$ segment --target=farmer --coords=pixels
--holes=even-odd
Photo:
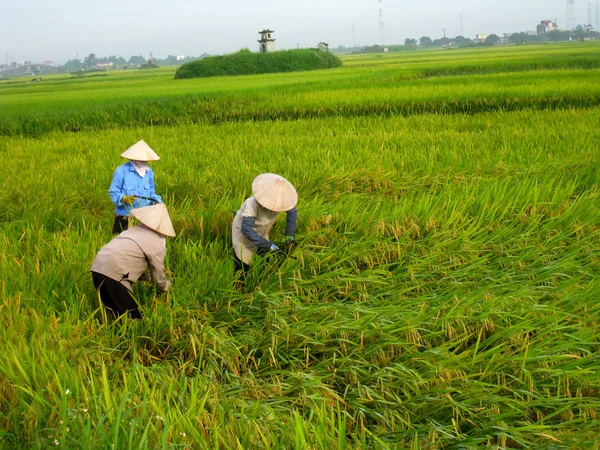
[[[168,291],[170,284],[166,277],[164,269],[164,260],[166,252],[166,236],[176,236],[166,207],[163,203],[131,210],[131,215],[139,220],[140,224],[129,229],[114,238],[98,252],[91,267],[93,281],[103,303],[115,318],[128,312],[132,318],[137,319],[142,317],[132,293],[132,284],[143,277],[149,267],[151,278],[156,284],[160,293]]]
[[[234,265],[236,273],[246,273],[249,269],[252,256],[256,253],[262,254],[280,252],[279,248],[269,240],[269,233],[280,212],[287,211],[287,224],[285,234],[286,243],[291,244],[295,241],[295,234],[297,218],[297,211],[296,206],[298,198],[295,188],[289,181],[278,175],[270,173],[265,173],[256,177],[252,184],[252,191],[254,195],[246,200],[238,211],[234,219],[232,227],[232,239],[234,250]]]
[[[142,140],[141,140],[120,155],[130,161],[120,166],[115,170],[109,192],[112,201],[116,206],[115,218],[113,228],[113,234],[117,234],[128,228],[129,214],[132,209],[146,206],[162,202],[162,198],[155,192],[154,174],[147,162],[159,160],[159,156]]]

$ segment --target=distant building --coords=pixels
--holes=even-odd
[[[318,51],[329,52],[329,44],[328,44],[324,42],[319,42],[317,46]]]
[[[480,43],[485,42],[489,35],[487,34],[476,34],[476,36],[474,42],[476,43]]]
[[[183,61],[185,59],[184,55],[176,55],[176,60],[179,61]]]
[[[273,37],[274,30],[265,29],[258,32],[261,36],[261,40],[258,40],[259,44],[260,53],[268,53],[275,52],[274,44],[275,40]]]
[[[107,70],[113,67],[114,64],[111,62],[107,62],[109,63],[102,63],[96,64],[95,68]]]
[[[584,31],[586,33],[590,33],[595,31],[595,28],[590,24],[586,25],[583,25],[582,27],[582,31]]]
[[[545,34],[554,31],[556,31],[558,28],[555,22],[551,20],[542,20],[536,27],[536,31],[537,35],[540,35]]]
[[[501,39],[501,43],[506,44],[508,44],[510,41],[511,36],[515,34],[516,33],[504,33],[503,37]]]
[[[56,66],[56,65],[53,61],[49,60],[45,60],[44,62],[43,60],[43,65]]]

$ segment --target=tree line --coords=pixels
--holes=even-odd
[[[141,55],[133,55],[127,60],[120,56],[112,55],[105,57],[97,57],[95,53],[91,53],[82,60],[76,59],[68,60],[61,68],[67,71],[73,71],[90,69],[95,67],[99,64],[107,64],[112,63],[117,66],[122,67],[133,66],[135,67],[150,63],[159,66],[167,66],[180,65],[184,63],[211,56],[205,53],[197,57],[188,57],[178,60],[176,55],[170,55],[163,59],[157,58],[147,58]]]
[[[553,31],[539,35],[533,35],[525,32],[513,33],[508,35],[507,43],[515,44],[539,42],[555,42],[585,39],[600,39],[600,33],[593,31],[585,31],[582,26],[578,26],[575,30],[569,31],[563,31],[559,30]],[[405,47],[412,47],[419,46],[424,48],[439,47],[446,47],[452,45],[460,46],[485,45],[495,45],[502,42],[501,38],[495,34],[491,34],[482,42],[477,42],[469,38],[462,36],[457,36],[453,38],[446,37],[433,40],[429,36],[424,36],[418,39],[410,38],[405,39]]]

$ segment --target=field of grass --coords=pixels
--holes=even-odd
[[[569,44],[345,57],[343,68],[319,72],[174,81],[174,69],[116,73],[90,79],[50,79],[41,83],[0,83],[0,448],[339,448],[524,448],[549,449],[600,448],[600,306],[597,300],[600,277],[600,44]],[[149,285],[136,285],[144,320],[106,321],[88,270],[96,251],[110,239],[113,209],[107,191],[119,154],[138,139],[145,139],[163,159],[153,164],[158,191],[169,207],[178,236],[168,241],[167,267],[174,284],[167,297],[157,297]],[[251,180],[260,172],[279,172],[295,184],[299,194],[298,248],[293,259],[256,259],[247,293],[233,290],[230,229],[234,213],[250,192]],[[272,236],[281,236],[284,223],[278,223]]]

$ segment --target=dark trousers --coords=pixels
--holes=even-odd
[[[123,231],[128,229],[129,225],[129,218],[130,217],[126,216],[115,215],[115,217],[113,227],[113,231],[112,229],[113,234],[119,234]]]
[[[131,318],[138,319],[142,317],[132,293],[123,285],[117,281],[96,272],[92,272],[92,276],[95,288],[99,293],[101,299],[105,306],[112,314],[115,319],[121,315],[129,312]]]
[[[237,257],[234,252],[233,259],[234,257],[234,273],[237,274],[240,272],[245,275],[250,269],[250,265],[247,264]]]
[[[250,265],[245,263],[236,256],[234,251],[233,255],[234,265],[234,289],[244,291],[246,290],[246,277],[250,269]]]

